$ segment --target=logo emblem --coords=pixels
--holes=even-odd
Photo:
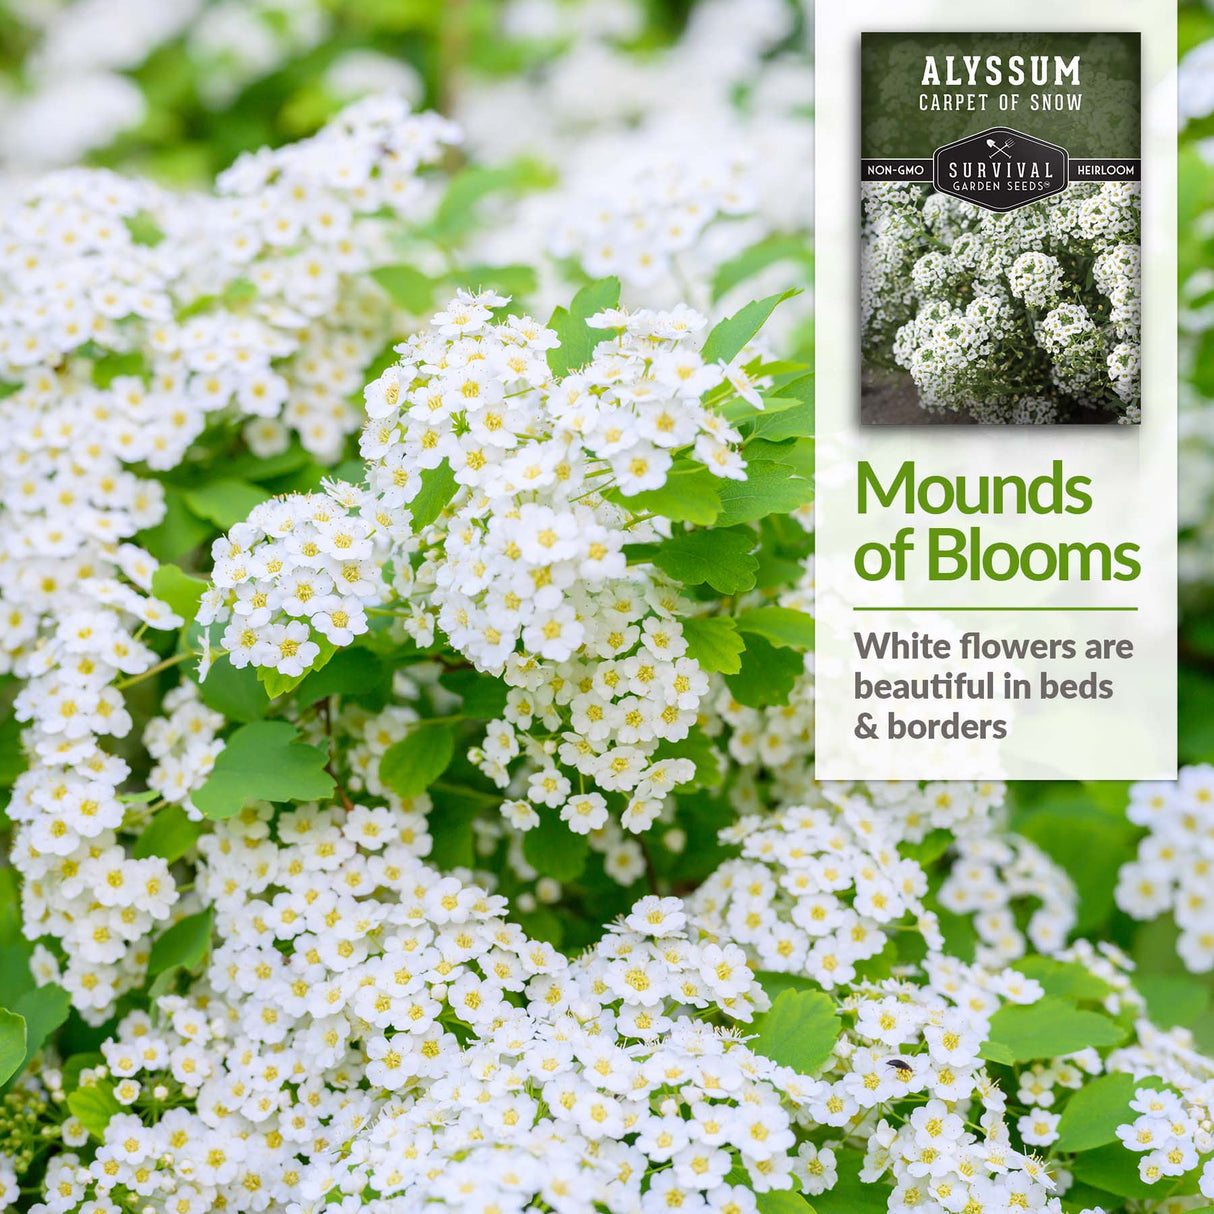
[[[937,148],[933,156],[933,176],[936,190],[965,200],[992,211],[1005,212],[1063,191],[1068,185],[1068,155],[1064,148],[1007,127],[994,127]]]

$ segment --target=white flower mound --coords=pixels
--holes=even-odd
[[[28,186],[0,215],[0,379],[17,387],[0,401],[0,424],[9,442],[0,469],[0,671],[24,680],[14,707],[32,764],[16,781],[8,813],[17,826],[12,859],[24,878],[23,909],[28,936],[53,935],[68,952],[62,980],[81,1012],[100,1023],[143,974],[150,940],[178,900],[174,879],[159,858],[130,859],[116,834],[131,814],[116,792],[131,774],[128,763],[104,747],[133,728],[122,689],[157,668],[157,655],[142,639],[145,629],[171,630],[183,621],[150,592],[158,563],[131,540],[166,517],[166,488],[135,469],[172,470],[212,421],[248,417],[258,429],[249,441],[285,448],[294,429],[306,449],[331,462],[360,419],[348,402],[394,320],[383,293],[359,273],[380,260],[386,212],[402,219],[428,204],[417,170],[435,161],[459,133],[438,115],[411,115],[398,100],[371,99],[348,109],[312,140],[243,157],[221,178],[217,196],[178,196],[101,171],[64,170]],[[214,755],[201,753],[189,785],[204,775]]]
[[[1063,419],[1073,404],[1113,411],[1124,424],[1138,421],[1141,306],[1138,185],[1131,183],[1075,185],[1060,194],[1001,215],[916,185],[869,184],[863,190],[861,308],[866,350],[878,364],[902,367],[913,377],[922,406],[929,410],[969,410],[981,422],[1046,424]]]
[[[1146,782],[1132,786],[1127,817],[1149,831],[1139,844],[1137,858],[1120,869],[1115,895],[1118,906],[1137,920],[1151,919],[1170,910],[1180,931],[1176,948],[1187,969],[1198,974],[1214,970],[1214,767],[1204,764],[1183,769],[1177,781]]]
[[[234,661],[297,676],[316,658],[323,642],[342,645],[367,628],[365,609],[384,592],[377,568],[391,555],[395,594],[408,605],[407,629],[420,646],[430,646],[438,629],[476,668],[502,677],[511,689],[503,719],[491,723],[473,759],[501,788],[508,786],[511,763],[521,755],[535,763],[526,798],[502,807],[515,828],[537,825],[536,805],[553,807],[576,833],[599,832],[608,818],[604,793],[625,792],[624,827],[641,833],[657,818],[669,793],[694,772],[688,759],[656,760],[658,746],[687,738],[710,681],[688,652],[679,618],[697,609],[656,567],[627,564],[624,545],[662,538],[658,522],[630,499],[665,486],[678,449],[718,478],[744,479],[739,433],[700,399],[718,388],[763,403],[739,356],[730,364],[706,364],[695,345],[706,318],[682,306],[668,312],[607,310],[589,319],[603,334],[583,368],[556,378],[545,358],[558,336],[528,316],[493,317],[509,301],[493,294],[459,294],[421,333],[399,347],[402,357],[366,389],[368,421],[360,441],[370,490],[331,489],[349,508],[322,499],[266,504],[214,547],[217,568],[199,620],[226,622],[222,643]],[[417,527],[412,512],[428,481],[447,476],[448,504]],[[617,848],[614,874],[625,883],[635,878],[640,853]],[[574,793],[572,776],[593,786]]]
[[[197,891],[215,913],[216,949],[187,996],[162,995],[157,1018],[130,1013],[101,1050],[120,1101],[154,1090],[166,1108],[151,1122],[121,1111],[110,1120],[94,1162],[82,1165],[70,1151],[53,1163],[56,1214],[102,1208],[125,1186],[156,1207],[337,1214],[355,1204],[370,1211],[551,1209],[563,1213],[682,1209],[756,1212],[756,1194],[798,1187],[811,1197],[835,1186],[841,1149],[864,1147],[863,1182],[894,1184],[891,1211],[962,1198],[961,1208],[1061,1210],[1043,1161],[1011,1147],[1005,1097],[978,1055],[1001,1003],[1034,1004],[1042,987],[1020,973],[966,965],[938,951],[939,933],[918,900],[926,878],[916,863],[898,858],[887,817],[858,791],[833,790],[818,801],[736,830],[750,859],[725,865],[692,901],[646,896],[590,950],[573,962],[505,920],[506,900],[426,865],[415,813],[399,807],[251,806],[201,839]],[[896,933],[922,956],[886,979],[858,978],[826,963],[840,1036],[813,1074],[801,1074],[752,1050],[738,1036],[770,1003],[751,966],[797,975],[807,971],[796,935],[855,939],[862,922],[885,943]],[[1093,1049],[1022,1072],[1020,1134],[1027,1144],[1049,1145],[1057,1136],[1052,1096],[1108,1069],[1162,1075],[1183,1093],[1185,1126],[1205,1115],[1211,1062],[1142,1022],[1137,1040],[1102,1062]],[[1108,983],[1110,1005],[1137,1000],[1116,958],[1080,947],[1064,954]],[[791,917],[756,928],[773,894],[794,907]],[[903,785],[906,812],[918,813],[920,789]]]

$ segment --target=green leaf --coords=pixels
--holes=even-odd
[[[171,485],[165,487],[165,513],[160,523],[137,534],[136,541],[159,561],[172,561],[191,551],[212,535],[211,528],[190,511],[186,504],[184,492]]]
[[[804,659],[794,650],[774,647],[763,637],[753,633],[745,636],[745,644],[739,671],[735,674],[725,674],[725,680],[732,695],[740,703],[750,707],[759,708],[784,704],[798,679],[804,672]]]
[[[892,1190],[888,1185],[880,1181],[873,1183],[861,1181],[859,1175],[863,1162],[863,1154],[855,1148],[835,1147],[838,1172],[836,1184],[829,1190],[814,1197],[814,1203],[817,1214],[886,1214]]]
[[[1129,1074],[1111,1073],[1092,1079],[1070,1096],[1063,1110],[1058,1127],[1059,1138],[1053,1146],[1056,1151],[1079,1152],[1093,1149],[1117,1141],[1116,1131],[1118,1126],[1133,1121],[1136,1115],[1129,1108],[1129,1103],[1138,1087],[1159,1087],[1159,1081],[1152,1078],[1137,1080]]]
[[[539,806],[540,823],[523,835],[523,853],[525,858],[540,874],[564,883],[576,880],[584,870],[589,852],[588,836],[575,833],[560,819],[558,810]]]
[[[231,735],[206,781],[191,797],[196,807],[208,818],[223,819],[237,814],[248,800],[260,799],[278,802],[298,802],[318,799],[331,795],[335,785],[334,779],[324,769],[329,759],[323,750],[300,742],[295,727],[285,721],[256,721],[242,726]]]
[[[690,469],[672,470],[661,488],[630,495],[614,490],[607,494],[608,499],[638,515],[658,515],[674,521],[707,526],[715,522],[721,506],[719,488],[720,478],[715,477],[703,466]]]
[[[812,372],[780,386],[773,398],[765,398],[765,411],[752,417],[753,436],[768,441],[779,441],[789,438],[812,437],[815,429],[815,377]]]
[[[556,308],[547,326],[558,334],[561,344],[547,352],[547,361],[554,376],[560,378],[589,363],[599,342],[612,338],[612,331],[604,329],[593,329],[586,324],[587,319],[597,313],[618,305],[620,294],[619,278],[609,277],[591,282],[577,292],[567,310],[562,307]]]
[[[988,1044],[981,1051],[982,1057],[989,1057],[988,1046],[993,1045],[1017,1062],[1047,1059],[1076,1052],[1085,1048],[1117,1045],[1124,1037],[1126,1030],[1101,1013],[1080,1009],[1057,996],[1047,996],[1032,1005],[1004,1005],[991,1018]]]
[[[1178,673],[1178,700],[1185,705],[1185,711],[1179,715],[1178,757],[1181,764],[1197,763],[1214,761],[1214,677],[1204,671],[1188,666],[1181,666]],[[1209,347],[1214,354],[1214,344]]]
[[[435,281],[412,266],[401,264],[379,267],[370,271],[370,277],[386,291],[396,305],[416,316],[426,315],[431,309],[435,291],[438,285]]]
[[[732,316],[720,321],[708,335],[701,352],[704,363],[712,363],[719,361],[730,362],[758,332],[778,304],[800,293],[798,289],[791,289],[748,304]]]
[[[663,740],[659,745],[654,755],[655,759],[682,758],[692,761],[695,765],[695,775],[688,781],[676,787],[675,792],[684,793],[701,788],[711,788],[719,786],[722,780],[719,751],[713,741],[696,725],[691,729],[686,737],[676,742]]]
[[[813,980],[802,975],[782,972],[759,970],[754,975],[766,994],[773,1001],[778,995],[787,990],[815,992],[821,989]]]
[[[220,298],[223,305],[230,308],[236,308],[243,304],[251,302],[257,297],[257,289],[255,284],[247,278],[240,277],[231,281],[225,288]]]
[[[186,626],[192,622],[197,612],[200,599],[208,582],[185,573],[175,564],[163,564],[154,572],[151,583],[152,594],[165,603],[178,615],[182,617]]]
[[[26,1057],[27,1027],[23,1017],[8,1010],[0,1008],[0,1083],[5,1083],[22,1069]]]
[[[153,942],[148,963],[148,975],[152,977],[177,967],[191,970],[201,964],[211,944],[213,920],[213,910],[209,907],[203,911],[189,916],[172,925]]]
[[[559,915],[546,906],[540,906],[528,913],[516,913],[515,918],[529,939],[550,943],[556,948],[560,948],[564,937],[564,926]]]
[[[799,401],[787,408],[774,412],[766,411],[753,421],[753,436],[767,441],[776,442],[792,438],[812,438],[815,433],[815,411],[814,404],[812,400],[806,402]]]
[[[185,503],[196,516],[213,523],[224,531],[245,520],[253,508],[271,495],[262,487],[237,479],[221,478],[196,488],[186,490],[183,495]]]
[[[124,218],[123,222],[133,242],[138,245],[153,247],[161,242],[166,234],[160,229],[151,213],[142,209]]]
[[[138,350],[120,353],[107,352],[94,360],[91,374],[94,385],[100,388],[109,388],[116,378],[132,376],[143,377],[148,371],[147,363],[142,353]]]
[[[13,715],[7,715],[0,722],[0,788],[7,788],[12,786],[18,776],[27,769],[27,763],[20,740],[23,726]]]
[[[722,509],[716,520],[717,527],[726,527],[759,519],[774,513],[785,514],[813,500],[813,482],[803,477],[794,476],[788,466],[772,461],[756,460],[748,463],[745,480],[726,480],[719,489]]]
[[[1011,1048],[989,1040],[982,1048],[980,1052],[982,1057],[990,1061],[1009,1066],[1015,1065],[1016,1060],[1015,1053]]]
[[[4,998],[11,1003],[23,993],[34,988],[34,983],[29,964],[34,946],[23,935],[20,890],[15,870],[10,867],[0,867],[0,991],[4,992]]]
[[[1136,973],[1133,982],[1146,1001],[1149,1018],[1161,1028],[1188,1027],[1209,1009],[1211,1000],[1211,989],[1202,979],[1180,975]]]
[[[412,528],[414,535],[434,523],[459,488],[453,471],[444,460],[437,467],[423,471],[421,475],[421,488],[409,506],[412,517]]]
[[[427,816],[426,828],[431,836],[432,845],[426,861],[443,872],[460,867],[471,868],[476,865],[474,822],[483,810],[486,802],[485,796],[474,789],[458,786],[446,787],[440,790],[433,790],[434,808]]]
[[[130,805],[149,804],[159,798],[159,794],[154,790],[145,790],[144,792],[120,794],[118,800],[125,805]]]
[[[1113,819],[1094,807],[1082,793],[1076,793],[1073,801],[1060,792],[1049,795],[1025,817],[1019,817],[1013,828],[1039,846],[1053,860],[1064,868],[1076,885],[1080,898],[1076,930],[1080,932],[1099,930],[1115,910],[1113,894],[1120,866],[1134,857],[1138,831],[1123,817]]]
[[[1074,1175],[1081,1180],[1098,1188],[1122,1197],[1140,1199],[1164,1196],[1169,1186],[1149,1185],[1140,1178],[1138,1171],[1139,1154],[1128,1151],[1118,1142],[1080,1153],[1069,1166]]]
[[[337,646],[321,634],[312,631],[309,638],[317,644],[319,651],[312,664],[297,675],[284,674],[271,667],[257,667],[257,678],[265,690],[267,696],[272,700],[294,691],[310,676],[322,670],[339,651]]]
[[[462,169],[453,176],[438,206],[432,231],[440,241],[449,243],[476,225],[478,204],[491,194],[504,191],[515,192],[544,185],[551,177],[533,162],[520,161],[511,164],[489,168],[473,166]]]
[[[756,1206],[760,1214],[814,1214],[813,1208],[802,1195],[791,1190],[773,1190],[755,1194]]]
[[[731,674],[740,672],[744,640],[738,633],[734,619],[723,616],[685,617],[679,620],[688,647],[687,653],[704,671]]]
[[[749,467],[760,464],[774,464],[783,468],[786,475],[799,479],[802,484],[794,485],[807,501],[812,492],[812,480],[815,469],[815,447],[813,439],[804,437],[786,439],[779,441],[756,437],[746,444],[744,451]]]
[[[813,617],[796,610],[775,606],[766,606],[745,610],[735,617],[736,625],[739,632],[761,636],[775,646],[804,650],[814,649],[815,625]]]
[[[225,470],[234,478],[259,483],[279,479],[305,470],[310,480],[315,473],[313,484],[319,484],[320,475],[328,471],[314,463],[310,455],[296,442],[287,449],[273,456],[260,457],[248,452],[225,462]],[[396,362],[398,356],[391,350],[391,362]]]
[[[106,1065],[105,1056],[99,1051],[78,1051],[70,1055],[63,1064],[62,1069],[64,1082],[63,1087],[65,1091],[72,1091],[79,1087],[81,1074],[84,1069]]]
[[[687,585],[707,584],[722,594],[733,594],[751,589],[755,584],[758,561],[751,553],[756,541],[754,532],[740,528],[735,530],[690,531],[678,534],[657,545],[637,545],[652,563],[676,580]]]
[[[904,841],[898,845],[899,854],[908,859],[912,859],[925,869],[947,852],[953,842],[952,832],[944,828],[937,828],[928,832],[923,839],[917,842]]]
[[[21,1069],[26,1068],[54,1031],[64,1023],[70,1011],[70,995],[62,986],[51,983],[27,991],[13,1002],[13,1011],[24,1020],[26,1046]]]
[[[250,666],[234,668],[226,655],[216,659],[203,682],[198,685],[201,701],[233,722],[246,723],[263,718],[272,704],[265,689],[258,677],[258,668]]]
[[[1077,1001],[1100,1001],[1112,993],[1112,988],[1079,962],[1064,962],[1042,956],[1031,956],[1014,963],[1013,969],[1039,982],[1047,995],[1059,996]]]
[[[830,1058],[841,1028],[834,1000],[823,992],[787,989],[777,995],[769,1011],[756,1018],[753,1028],[758,1037],[750,1042],[751,1047],[779,1064],[789,1066],[805,1074],[812,1074]]]
[[[714,275],[712,285],[712,298],[714,303],[734,287],[769,266],[783,260],[799,261],[807,265],[812,262],[812,255],[803,236],[771,235],[745,249],[719,266]]]
[[[153,856],[160,856],[170,864],[179,859],[191,849],[205,830],[205,823],[192,821],[181,807],[176,805],[166,805],[158,811],[136,840],[132,850],[134,858],[143,859]]]
[[[463,287],[476,292],[492,289],[513,297],[528,296],[535,292],[537,285],[536,272],[528,265],[516,263],[501,265],[476,264],[452,271],[443,280],[453,286]]]
[[[419,795],[441,776],[454,757],[456,731],[450,725],[438,722],[424,722],[412,728],[405,738],[388,748],[380,760],[379,778],[403,798],[411,798]]]
[[[461,697],[463,712],[468,718],[489,719],[497,718],[505,708],[508,690],[506,684],[501,680],[471,669],[444,671],[439,677],[439,683],[449,691]]]
[[[89,1086],[78,1088],[66,1096],[70,1111],[93,1137],[99,1141],[103,1140],[106,1127],[113,1116],[122,1111],[122,1106],[114,1096],[112,1085],[102,1080]]]
[[[309,671],[296,688],[296,701],[300,704],[312,704],[330,695],[353,695],[373,693],[382,687],[390,677],[390,673],[380,657],[360,646],[337,651],[323,667]]]

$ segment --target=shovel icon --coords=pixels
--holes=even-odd
[[[1011,158],[1009,149],[1014,145],[1014,138],[1008,137],[1006,143],[1001,146],[997,144],[993,139],[989,138],[985,141],[987,146],[993,149],[988,158],[993,158],[994,155],[1002,153],[1010,160]]]

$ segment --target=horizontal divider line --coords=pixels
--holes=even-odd
[[[966,606],[899,605],[895,606],[853,606],[852,610],[860,612],[937,611],[966,612],[1007,611],[1030,612],[1137,612],[1139,608],[1134,606]]]

